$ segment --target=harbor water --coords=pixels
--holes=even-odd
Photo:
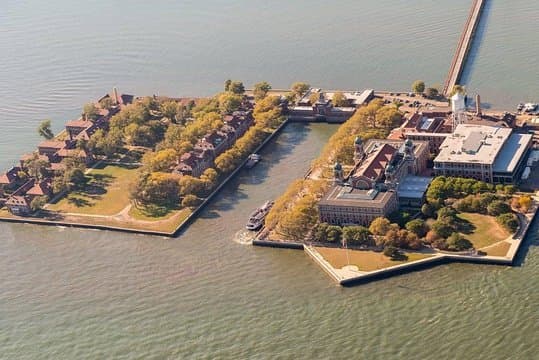
[[[352,288],[340,288],[301,251],[250,247],[244,225],[251,211],[281,194],[291,181],[303,176],[336,127],[328,124],[291,124],[262,151],[262,162],[233,179],[189,228],[174,239],[111,232],[0,223],[0,359],[350,359],[534,359],[539,351],[539,247],[538,224],[534,224],[516,267],[450,264]],[[56,130],[80,113],[82,105],[116,86],[127,93],[181,96],[208,96],[220,90],[225,79],[242,79],[248,85],[265,79],[278,89],[300,79],[325,88],[366,89],[406,89],[418,77],[430,84],[442,84],[472,1],[325,1],[145,1],[115,2],[100,0],[85,2],[61,0],[2,0],[0,8],[0,168],[5,169],[38,143],[36,128],[40,121],[50,117]],[[539,44],[535,29],[539,11],[534,0],[505,1],[489,1],[465,77],[470,91],[480,92],[483,100],[495,107],[513,107],[521,100],[538,101],[539,91],[536,73]]]

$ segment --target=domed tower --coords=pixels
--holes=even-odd
[[[337,183],[342,183],[344,176],[342,165],[338,162],[337,161],[334,165],[333,169],[334,171],[334,182]]]
[[[405,154],[404,154],[406,158],[411,159],[415,158],[414,157],[414,145],[411,139],[406,139],[405,143],[404,144]]]
[[[354,160],[357,162],[361,161],[363,158],[365,154],[363,146],[363,142],[361,138],[359,136],[357,137],[356,138],[354,144]]]

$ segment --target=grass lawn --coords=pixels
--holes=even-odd
[[[346,250],[341,248],[336,248],[316,247],[316,249],[334,268],[339,269],[348,265],[348,257],[350,258],[350,265],[356,265],[360,271],[372,271],[381,269],[426,258],[433,256],[432,255],[420,253],[406,253],[408,260],[404,261],[394,261],[384,255],[380,252],[353,250],[348,250],[348,256],[347,258]]]
[[[499,256],[503,257],[506,256],[511,246],[511,244],[507,242],[502,242],[498,244],[488,248],[483,251],[488,255],[493,256]]]
[[[72,192],[54,204],[49,205],[48,210],[57,211],[67,213],[77,213],[95,215],[113,215],[118,213],[129,204],[129,199],[128,186],[136,175],[136,168],[119,165],[103,165],[103,167],[92,169],[87,175],[89,180],[83,189]]]
[[[497,223],[495,217],[474,213],[461,213],[457,215],[470,227],[470,230],[461,232],[464,237],[471,241],[476,249],[480,249],[484,247],[492,245],[507,238],[510,234],[507,230]]]

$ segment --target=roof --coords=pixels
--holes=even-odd
[[[518,164],[522,156],[523,156],[533,140],[533,135],[529,134],[525,134],[513,133],[506,142],[500,152],[493,165],[493,172],[513,172]]]
[[[319,205],[360,207],[381,208],[385,206],[396,193],[393,191],[379,191],[374,189],[366,190],[353,189],[352,187],[340,185],[335,185],[327,192],[319,203]]]
[[[11,206],[30,206],[30,202],[29,199],[24,196],[12,196],[6,201],[6,205]]]
[[[92,126],[94,124],[90,121],[85,120],[81,118],[80,119],[68,121],[65,126],[68,127],[72,127],[85,129]]]
[[[396,148],[388,144],[382,144],[382,145],[369,154],[365,160],[361,164],[354,172],[353,176],[355,177],[364,176],[370,179],[376,179],[380,177],[384,172],[387,165],[391,160],[394,154],[397,150]]]
[[[439,162],[470,163],[493,164],[497,156],[504,144],[510,137],[512,130],[508,128],[469,124],[459,124],[452,135],[448,135],[440,147],[440,152],[434,161]]]
[[[50,194],[51,190],[51,181],[50,179],[46,179],[34,185],[31,189],[27,191],[27,195],[39,196],[46,195]]]
[[[432,177],[415,176],[411,175],[406,175],[400,182],[398,186],[397,193],[399,197],[418,199],[422,199],[430,184],[433,179]]]
[[[45,140],[38,145],[39,148],[46,148],[61,149],[66,146],[66,142],[65,141],[51,140]]]
[[[0,176],[0,184],[8,185],[10,184],[14,181],[18,179],[18,172],[22,170],[21,169],[20,167],[12,167],[7,172],[1,175]]]

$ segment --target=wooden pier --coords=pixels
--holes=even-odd
[[[460,80],[467,56],[472,43],[475,31],[480,20],[483,8],[486,0],[474,0],[469,15],[465,24],[463,33],[462,33],[457,46],[455,54],[450,67],[449,72],[443,87],[443,93],[446,97],[450,94],[454,86],[457,85]]]

